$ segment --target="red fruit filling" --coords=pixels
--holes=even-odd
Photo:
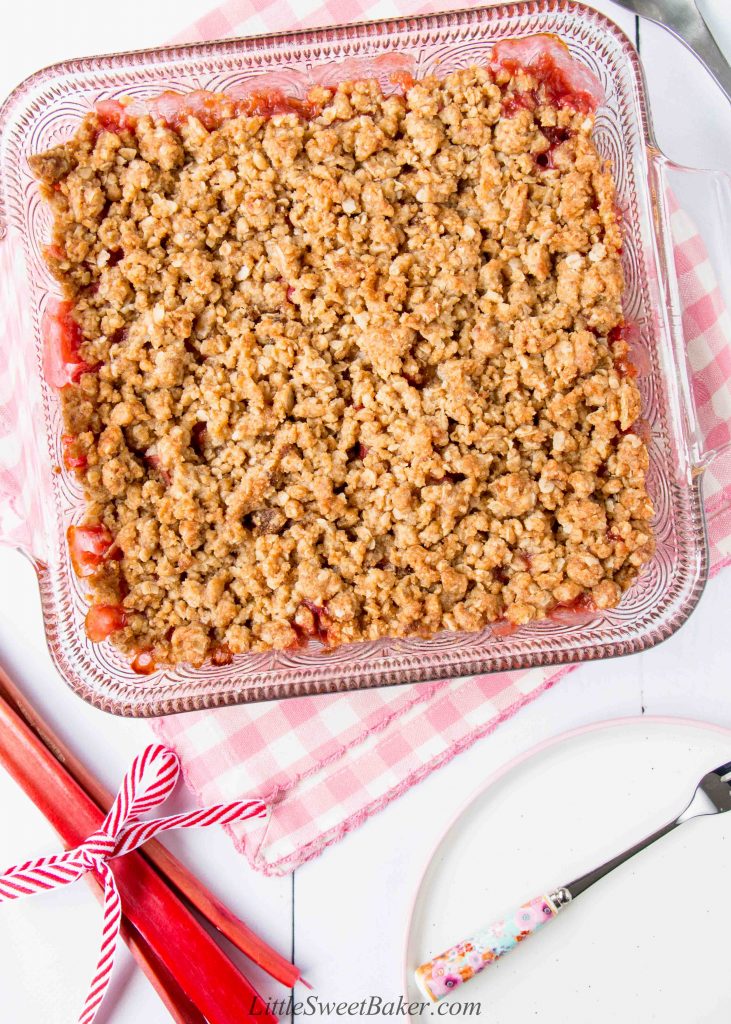
[[[227,120],[239,116],[257,116],[270,117],[280,114],[293,113],[304,120],[317,116],[321,109],[319,105],[285,95],[279,89],[253,91],[249,95],[239,97],[226,93],[218,93],[199,90],[185,94],[168,91],[149,99],[124,102],[117,100],[105,100],[97,104],[95,108],[101,130],[119,133],[126,130],[134,130],[138,118],[148,113],[154,120],[161,120],[170,128],[178,132],[190,117],[195,117],[211,132]]]
[[[500,619],[490,624],[492,634],[496,637],[506,637],[514,633],[518,627],[508,619]]]
[[[225,666],[232,663],[233,659],[233,655],[229,647],[225,644],[221,643],[216,645],[213,649],[210,659],[213,664],[220,667]]]
[[[90,608],[85,619],[85,627],[87,635],[90,641],[98,643],[107,639],[114,633],[126,627],[126,613],[120,605],[95,605]]]
[[[518,91],[509,94],[503,99],[501,107],[502,114],[507,117],[513,117],[522,109],[535,110],[537,102],[534,92],[522,92]]]
[[[498,42],[493,49],[490,67],[493,72],[505,69],[513,76],[524,69],[538,80],[543,102],[556,107],[569,107],[584,113],[592,112],[605,100],[601,84],[591,71],[573,58],[568,48],[559,37],[549,34],[539,34],[521,39],[509,39]]]
[[[313,619],[313,625],[311,630],[307,629],[294,620],[291,623],[292,628],[297,635],[299,641],[299,645],[304,645],[308,639],[313,638],[318,640],[325,644],[328,644],[328,627],[329,617],[327,613],[326,606],[321,606],[307,599],[303,599],[302,604],[305,607],[311,612]]]
[[[207,424],[203,422],[198,422],[191,428],[191,446],[196,453],[200,456],[203,452],[207,437]]]
[[[416,81],[413,75],[407,71],[401,70],[392,72],[389,76],[389,80],[396,88],[398,93],[403,95],[410,90],[414,86]]]
[[[103,525],[91,526],[69,526],[67,533],[67,537],[72,565],[76,575],[82,578],[92,575],[106,559],[120,559],[121,553],[113,545],[113,538],[109,530]]]
[[[588,621],[596,615],[597,608],[590,594],[582,593],[570,602],[559,603],[549,614],[550,619],[561,624],[576,625]]]
[[[86,363],[80,354],[80,347],[84,340],[79,326],[71,315],[72,303],[56,299],[50,299],[42,320],[42,332],[44,356],[43,361],[44,375],[47,382],[52,386],[60,389],[70,383],[77,382],[83,373],[94,371],[97,367]]]
[[[77,446],[77,439],[74,435],[64,434],[61,438],[62,445],[63,461],[65,468],[70,471],[77,469],[85,469],[87,466],[87,460],[86,456],[78,451]]]
[[[136,674],[143,675],[148,675],[153,673],[157,667],[151,650],[146,649],[138,651],[131,663],[131,667]]]
[[[136,120],[127,113],[125,106],[119,100],[110,99],[97,102],[95,106],[96,115],[101,129],[115,133],[119,133],[124,130],[133,130]]]
[[[159,473],[167,486],[169,486],[172,481],[172,477],[168,470],[162,467],[160,459],[157,454],[146,453],[144,456],[144,460],[147,464],[150,467]]]

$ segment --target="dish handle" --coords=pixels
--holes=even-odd
[[[436,1002],[473,977],[515,947],[558,913],[572,898],[565,888],[561,888],[552,893],[535,898],[521,906],[501,920],[497,921],[418,967],[415,972],[415,980],[421,992],[431,1001]]]
[[[678,384],[683,393],[694,474],[700,475],[718,458],[731,454],[731,246],[731,174],[720,170],[702,170],[676,165],[659,152],[653,158],[656,180],[656,195],[663,217],[662,234],[669,292],[665,304],[676,349],[676,364],[680,371]]]
[[[20,286],[22,272],[20,247],[13,244],[0,221],[0,396],[0,543],[19,550],[29,558],[38,572],[47,562],[46,541],[46,511],[50,505],[50,468],[42,472],[37,450],[43,433],[39,419],[43,414],[41,397],[36,373],[29,363],[35,358],[28,306],[17,299],[25,292]]]

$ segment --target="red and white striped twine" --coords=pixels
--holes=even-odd
[[[96,871],[104,883],[103,928],[100,956],[80,1018],[80,1024],[92,1024],[109,983],[122,915],[121,901],[109,861],[135,849],[159,833],[173,829],[229,823],[264,817],[267,812],[266,804],[257,799],[234,802],[149,821],[140,821],[139,816],[162,804],[174,789],[180,770],[178,756],[164,745],[152,744],[135,758],[100,829],[77,847],[60,855],[43,858],[12,867],[0,876],[0,903],[75,882],[89,871]]]

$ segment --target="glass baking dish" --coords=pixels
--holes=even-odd
[[[708,563],[700,489],[702,470],[712,457],[697,426],[682,334],[669,223],[669,189],[685,202],[719,203],[718,216],[728,216],[729,177],[719,173],[688,171],[670,164],[654,145],[638,54],[620,29],[597,11],[563,0],[550,0],[394,20],[89,58],[61,63],[33,74],[12,93],[0,111],[0,309],[5,327],[0,350],[0,537],[29,556],[38,573],[47,641],[58,671],[81,697],[104,710],[127,716],[150,716],[214,706],[602,658],[643,651],[671,635],[689,617],[704,587]],[[649,486],[656,508],[657,552],[619,606],[582,623],[541,622],[501,637],[488,628],[477,634],[443,633],[431,639],[385,640],[347,645],[328,652],[315,642],[306,649],[237,656],[229,666],[163,668],[150,676],[138,676],[111,644],[91,644],[84,635],[84,587],[70,569],[64,529],[82,516],[83,500],[79,484],[53,468],[61,465],[59,400],[42,378],[41,315],[55,287],[40,253],[51,223],[27,167],[27,157],[67,138],[98,99],[125,95],[148,96],[166,90],[226,90],[256,78],[261,85],[302,97],[314,80],[345,61],[350,77],[386,76],[396,62],[408,61],[416,77],[486,61],[495,40],[541,32],[555,33],[601,79],[607,98],[596,119],[597,148],[613,164],[625,231],[626,318],[638,326],[644,416],[651,430]]]

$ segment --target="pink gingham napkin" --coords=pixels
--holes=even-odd
[[[235,844],[256,868],[268,874],[284,874],[316,854],[517,711],[571,669],[531,670],[195,713],[157,720],[156,734],[179,752],[186,780],[202,804],[226,802],[254,792],[274,808],[265,832],[230,830]],[[683,321],[700,421],[709,445],[717,449],[731,440],[731,324],[703,244],[685,215],[678,209],[671,215],[676,241],[676,262],[684,313]],[[444,0],[425,4],[415,0],[297,0],[297,7],[284,0],[229,0],[179,36],[178,41],[260,33],[290,28],[444,9]],[[0,536],[31,533],[40,481],[33,479],[33,462],[18,446],[18,436],[32,437],[33,431],[15,431],[18,388],[4,362],[0,344]],[[715,461],[704,477],[712,571],[731,561],[731,455]],[[0,308],[14,311],[9,282],[17,267],[8,246],[0,250]],[[37,396],[23,393],[23,415],[33,415]],[[23,337],[30,327],[20,322],[6,330],[6,337]],[[8,301],[2,301],[2,289],[8,289]]]
[[[254,867],[268,874],[284,874],[311,858],[492,729],[572,669],[538,669],[345,694],[314,697],[170,717],[155,722],[156,733],[179,752],[187,781],[203,805],[257,792],[274,810],[265,835],[230,828],[234,843]],[[703,244],[682,210],[673,211],[677,269],[684,311],[684,325],[701,425],[713,448],[731,440],[731,324]],[[295,8],[284,0],[228,0],[175,39],[181,41],[257,33],[444,9],[444,3],[356,0],[306,0]],[[731,560],[731,458],[717,461],[705,476],[706,506],[713,572]]]

